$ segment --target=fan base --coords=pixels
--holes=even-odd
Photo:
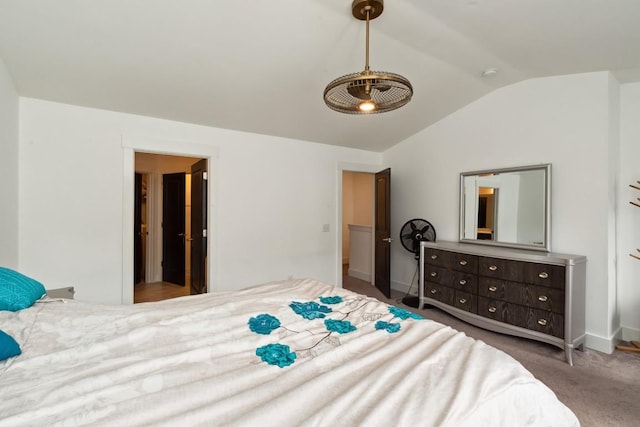
[[[356,19],[361,20],[367,20],[367,9],[369,12],[369,19],[372,20],[376,18],[382,14],[384,6],[383,0],[353,0],[352,5],[352,14]]]
[[[402,303],[407,306],[414,308],[418,308],[419,306],[419,297],[415,296],[407,296],[402,299]]]

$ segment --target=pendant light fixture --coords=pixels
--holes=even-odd
[[[401,75],[385,72],[371,71],[369,67],[369,21],[378,17],[383,12],[383,0],[352,0],[352,14],[357,20],[366,20],[366,58],[364,71],[343,76],[334,80],[328,84],[324,91],[324,101],[329,108],[336,111],[349,114],[372,114],[390,111],[398,108],[408,103],[413,95],[413,89],[411,83]]]

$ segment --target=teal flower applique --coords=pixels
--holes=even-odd
[[[321,305],[315,302],[309,302],[303,303],[295,301],[289,304],[290,308],[297,314],[301,316],[306,319],[311,320],[318,318],[324,318],[326,313],[332,312],[332,309],[326,306]]]
[[[295,352],[291,352],[289,346],[277,343],[275,344],[270,344],[257,348],[255,354],[260,357],[262,361],[272,365],[276,365],[282,368],[293,364],[297,356]]]
[[[280,327],[281,325],[280,321],[275,317],[271,315],[264,313],[266,314],[261,314],[255,317],[251,317],[248,322],[249,329],[253,332],[259,334],[268,335],[274,330]]]
[[[325,319],[324,322],[327,330],[331,332],[336,332],[341,334],[345,334],[356,330],[357,328],[351,324],[352,323],[348,321],[329,319]]]
[[[336,295],[334,296],[322,296],[320,297],[320,301],[325,304],[338,304],[343,302],[343,298],[340,296]]]
[[[389,306],[388,309],[389,311],[393,316],[398,318],[402,320],[407,320],[405,319],[410,318],[418,320],[425,320],[422,316],[401,308],[393,306]]]
[[[398,323],[391,323],[383,321],[377,321],[375,325],[375,329],[378,330],[385,330],[389,333],[394,333],[398,332],[401,328],[401,325]]]

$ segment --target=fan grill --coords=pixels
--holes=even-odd
[[[406,222],[401,228],[400,235],[401,242],[404,248],[418,256],[421,241],[436,241],[436,234],[435,229],[431,223],[423,219],[416,218]]]
[[[387,112],[401,107],[409,102],[413,94],[413,89],[411,83],[403,77],[397,74],[385,72],[373,71],[369,72],[365,71],[346,75],[336,79],[327,86],[324,92],[324,99],[327,106],[333,110],[344,113],[353,114],[367,114]],[[363,100],[371,100],[379,107],[369,112],[361,111],[359,106]]]

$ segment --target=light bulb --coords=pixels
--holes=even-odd
[[[367,100],[362,102],[357,106],[360,111],[367,112],[374,110],[376,108],[376,104],[372,101],[371,100]]]

